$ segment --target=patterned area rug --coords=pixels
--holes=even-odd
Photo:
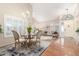
[[[38,56],[47,48],[44,47],[40,47],[42,46],[38,47],[40,46],[37,47],[27,48],[22,47],[18,49],[17,49],[11,45],[10,45],[0,48],[0,56]]]

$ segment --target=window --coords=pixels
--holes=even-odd
[[[4,37],[10,37],[14,34],[12,34],[12,30],[16,30],[18,33],[23,32],[24,32],[24,20],[20,18],[13,16],[5,15],[4,18]]]

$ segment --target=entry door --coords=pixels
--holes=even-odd
[[[74,25],[75,25],[73,20],[65,20],[64,23],[64,36],[67,37],[73,37],[74,35]]]

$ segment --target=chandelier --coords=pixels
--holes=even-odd
[[[66,9],[67,13],[66,15],[63,15],[62,20],[70,20],[74,19],[74,16],[68,13],[68,9]]]

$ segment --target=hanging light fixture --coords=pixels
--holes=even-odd
[[[66,15],[63,15],[62,20],[70,20],[74,19],[74,16],[68,13],[68,9],[66,9],[67,13]]]

